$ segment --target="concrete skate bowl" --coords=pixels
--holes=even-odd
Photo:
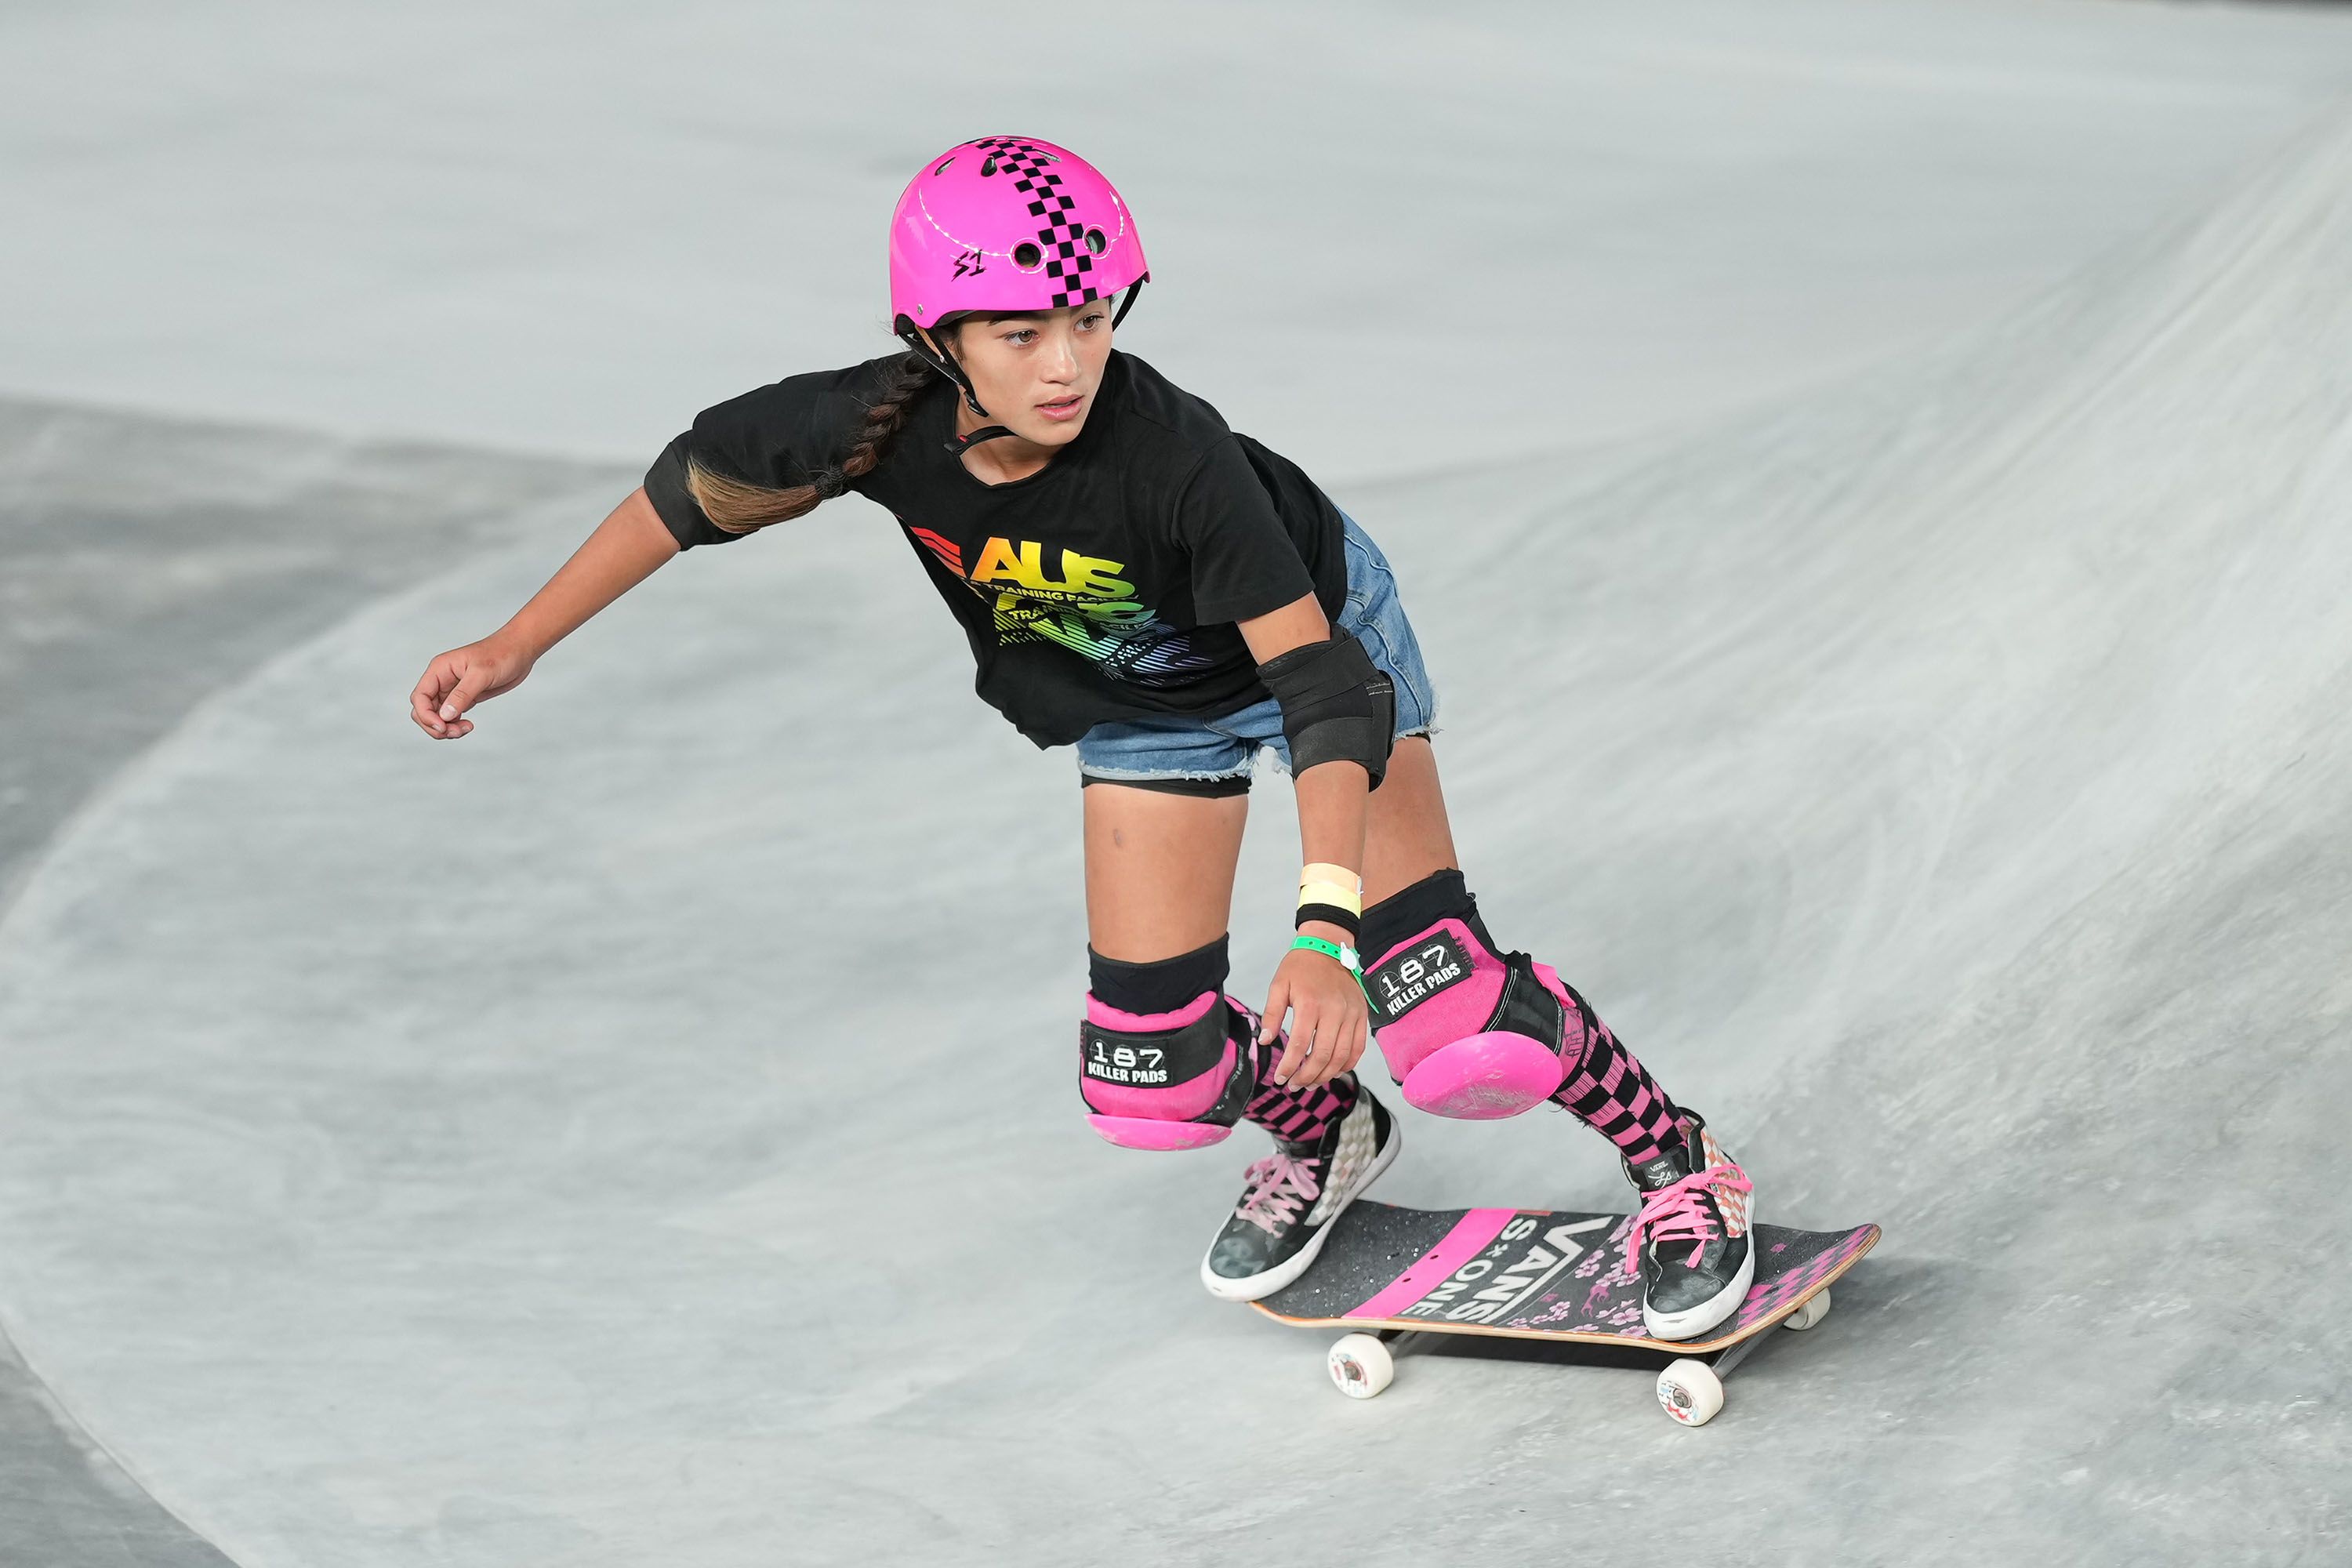
[[[423,657],[497,624],[577,524],[382,602],[209,701],[68,825],[0,926],[0,1297],[8,1331],[64,1407],[166,1506],[245,1565],[953,1562],[1531,1560],[1673,1520],[1724,1521],[1725,1561],[2316,1561],[2341,1545],[2347,1201],[2329,1158],[2352,1092],[2343,1047],[2352,935],[2352,126],[2338,124],[2188,223],[1943,353],[1719,430],[1344,495],[1396,559],[1446,702],[1441,742],[1467,865],[1506,940],[1554,955],[1667,1079],[1731,1136],[1775,1222],[1886,1226],[1824,1330],[1756,1357],[1705,1432],[1671,1427],[1628,1372],[1445,1358],[1366,1405],[1331,1395],[1311,1342],[1201,1297],[1190,1271],[1238,1162],[1120,1156],[1086,1134],[1063,1054],[1081,939],[1068,759],[1033,756],[961,690],[955,642],[883,525],[686,560],[559,653],[463,747],[423,744],[397,711]],[[1614,1201],[1606,1152],[1556,1117],[1472,1130],[1419,1119],[1381,1196],[1423,1203]],[[1290,848],[1261,829],[1245,887],[1276,887]],[[1272,948],[1279,908],[1237,910],[1236,951]]]

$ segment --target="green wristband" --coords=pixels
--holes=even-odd
[[[1339,961],[1355,977],[1368,1002],[1372,1000],[1369,988],[1364,983],[1360,957],[1354,949],[1309,935],[1301,934],[1295,937],[1292,947],[1308,949],[1321,952]]]

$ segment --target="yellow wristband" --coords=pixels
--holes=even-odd
[[[1318,903],[1336,907],[1356,915],[1361,915],[1361,897],[1359,889],[1327,881],[1317,881],[1304,884],[1299,891],[1298,904]]]
[[[1309,863],[1301,869],[1300,881],[1302,888],[1309,882],[1321,881],[1336,883],[1358,889],[1360,896],[1361,882],[1360,873],[1353,869],[1332,863]]]

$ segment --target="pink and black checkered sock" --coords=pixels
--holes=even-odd
[[[1568,1000],[1568,1077],[1551,1098],[1616,1144],[1628,1163],[1638,1166],[1685,1142],[1677,1110],[1638,1059],[1618,1041],[1580,994],[1562,983]],[[1577,1037],[1580,1030],[1584,1039],[1580,1052]]]
[[[1293,1143],[1315,1141],[1355,1107],[1360,1091],[1352,1070],[1325,1084],[1305,1089],[1294,1089],[1266,1082],[1249,1102],[1244,1111],[1245,1119],[1264,1128],[1278,1139]],[[1268,1068],[1279,1058],[1270,1047],[1267,1055]]]

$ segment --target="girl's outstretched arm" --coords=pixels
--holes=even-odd
[[[679,546],[640,487],[622,501],[544,586],[498,631],[478,642],[435,657],[412,693],[412,717],[418,726],[434,738],[455,739],[470,732],[475,725],[464,716],[473,705],[512,689],[527,677],[539,657],[679,552]]]

